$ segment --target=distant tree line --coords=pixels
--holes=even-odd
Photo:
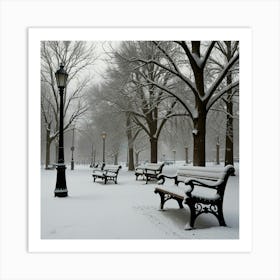
[[[43,42],[41,47],[42,61],[42,85],[41,89],[42,101],[42,119],[45,128],[46,146],[46,167],[48,162],[48,152],[50,144],[57,136],[57,112],[58,108],[56,88],[54,82],[53,74],[59,62],[62,58],[67,70],[77,79],[67,91],[65,97],[72,106],[65,106],[65,131],[80,118],[80,131],[84,131],[92,140],[95,150],[101,150],[100,137],[102,131],[108,131],[107,144],[107,156],[112,158],[116,164],[121,151],[127,146],[127,160],[129,170],[134,170],[135,164],[139,164],[139,154],[146,150],[150,150],[150,162],[159,162],[159,140],[165,141],[175,146],[177,142],[191,143],[188,137],[192,137],[192,145],[193,165],[200,166],[205,166],[206,160],[206,134],[213,136],[219,148],[220,142],[225,143],[225,164],[234,164],[234,119],[238,120],[239,102],[239,41],[121,41],[118,45],[106,50],[106,69],[101,83],[96,84],[95,80],[83,75],[79,75],[79,71],[83,71],[89,66],[94,64],[96,57],[93,45],[87,42]],[[79,62],[79,66],[70,66],[75,63]]]

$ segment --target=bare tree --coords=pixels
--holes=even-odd
[[[176,81],[171,81],[169,73],[159,67],[155,64],[144,64],[135,60],[133,64],[128,63],[126,57],[127,55],[144,57],[148,59],[158,59],[162,58],[162,55],[152,42],[129,42],[123,42],[119,51],[115,52],[116,60],[119,68],[124,69],[129,69],[127,76],[127,81],[124,85],[121,90],[127,97],[130,101],[130,105],[125,109],[136,125],[146,133],[150,141],[150,161],[154,163],[158,161],[158,140],[163,127],[169,118],[180,115],[186,115],[186,112],[181,113],[175,110],[178,103],[176,99],[170,97],[162,90],[155,86],[150,81],[154,83],[161,83],[167,88],[176,87]]]
[[[225,165],[231,164],[234,165],[234,156],[233,137],[234,139],[233,130],[234,132],[233,126],[234,116],[233,107],[234,103],[233,98],[237,95],[239,88],[237,87],[233,89],[231,87],[227,92],[225,96],[221,99],[224,103],[226,105],[226,109],[223,111],[226,115],[226,122],[225,145]],[[237,41],[233,42],[229,41],[222,42],[217,42],[216,47],[222,55],[221,59],[228,63],[234,56],[238,52],[239,42]],[[232,69],[227,73],[226,78],[224,82],[224,86],[229,86],[233,81],[234,77],[238,71],[238,65],[234,65],[237,67],[232,67]],[[210,60],[216,66],[218,71],[222,71],[223,67],[223,63],[217,59],[212,57]],[[220,108],[224,108],[221,105]]]
[[[222,88],[222,82],[230,70],[240,58],[238,52],[223,66],[222,70],[218,72],[214,78],[208,79],[206,70],[209,59],[213,51],[216,41],[212,41],[208,43],[202,43],[199,41],[193,41],[189,42],[183,41],[174,41],[174,46],[168,42],[153,42],[163,55],[164,59],[159,60],[153,57],[145,58],[139,56],[127,57],[128,60],[133,63],[138,62],[145,64],[153,64],[163,69],[181,81],[188,87],[185,96],[181,97],[173,90],[167,87],[162,83],[151,79],[147,76],[147,81],[152,85],[174,97],[186,110],[192,120],[193,126],[193,164],[197,166],[205,166],[205,146],[206,124],[207,114],[216,101],[220,99],[225,93],[239,85],[239,81],[236,80]],[[194,102],[190,105],[190,92]]]
[[[68,129],[74,121],[80,118],[87,110],[87,104],[84,99],[87,87],[90,81],[89,75],[84,76],[86,69],[93,64],[96,58],[94,52],[94,45],[86,42],[66,41],[43,41],[41,44],[41,82],[44,89],[41,93],[41,108],[42,118],[46,128],[46,152],[45,167],[48,168],[50,156],[50,149],[51,143],[58,137],[59,121],[59,98],[54,75],[60,64],[63,63],[65,69],[69,74],[64,97],[64,131]]]

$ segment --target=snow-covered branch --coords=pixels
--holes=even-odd
[[[214,83],[212,85],[207,91],[205,96],[204,99],[206,102],[207,103],[214,93],[215,91],[222,81],[227,74],[229,69],[237,62],[239,58],[239,54],[238,54],[232,58],[227,64],[216,79]]]
[[[209,57],[211,53],[213,48],[214,48],[216,41],[212,41],[208,47],[203,58],[201,66],[203,67],[201,68],[204,68]]]
[[[225,87],[220,91],[213,96],[212,97],[210,100],[208,98],[208,104],[207,102],[206,110],[209,111],[209,109],[213,106],[215,102],[221,98],[225,93],[238,86],[239,86],[239,80],[235,82],[234,82],[231,84]]]

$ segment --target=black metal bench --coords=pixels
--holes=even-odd
[[[142,175],[143,179],[145,178],[147,184],[149,180],[153,179],[157,179],[157,176],[162,173],[162,168],[163,170],[164,163],[148,163],[142,166],[136,167],[135,172],[136,180],[138,180],[138,177]]]
[[[103,170],[103,169],[105,165],[105,163],[98,163],[92,166],[94,172],[95,169],[96,170]]]
[[[109,180],[116,182],[114,183],[117,184],[117,179],[119,171],[121,168],[121,166],[119,165],[105,165],[101,168],[103,169],[94,169],[92,173],[92,174],[94,181],[95,182],[97,178],[99,178],[103,180],[104,180],[105,185]]]
[[[217,217],[220,226],[226,226],[223,214],[223,201],[225,189],[229,176],[235,173],[234,167],[232,165],[228,165],[223,169],[200,167],[183,167],[177,170],[177,176],[166,176],[162,174],[158,176],[159,182],[160,185],[156,187],[154,192],[159,194],[161,199],[160,208],[162,211],[166,201],[173,199],[177,201],[180,208],[183,208],[183,203],[188,205],[190,210],[190,221],[186,224],[185,229],[193,229],[196,218],[203,213],[210,213]],[[164,186],[165,178],[174,179],[175,185],[171,186]]]

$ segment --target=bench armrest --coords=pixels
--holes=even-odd
[[[164,184],[165,182],[166,177],[168,179],[172,179],[174,180],[176,185],[178,184],[177,175],[172,176],[168,176],[163,174],[159,174],[157,177],[158,181],[158,184]]]
[[[144,172],[147,173],[149,172],[147,171],[152,172],[155,174],[160,171],[159,169],[155,169],[146,168],[145,167]]]
[[[184,181],[185,185],[190,186],[190,190],[187,191],[186,194],[191,197],[192,196],[191,194],[195,187],[195,186],[204,187],[212,189],[218,190],[218,189],[222,182],[222,180],[214,181],[216,182],[210,181],[206,183],[205,181],[197,179],[189,178]]]

